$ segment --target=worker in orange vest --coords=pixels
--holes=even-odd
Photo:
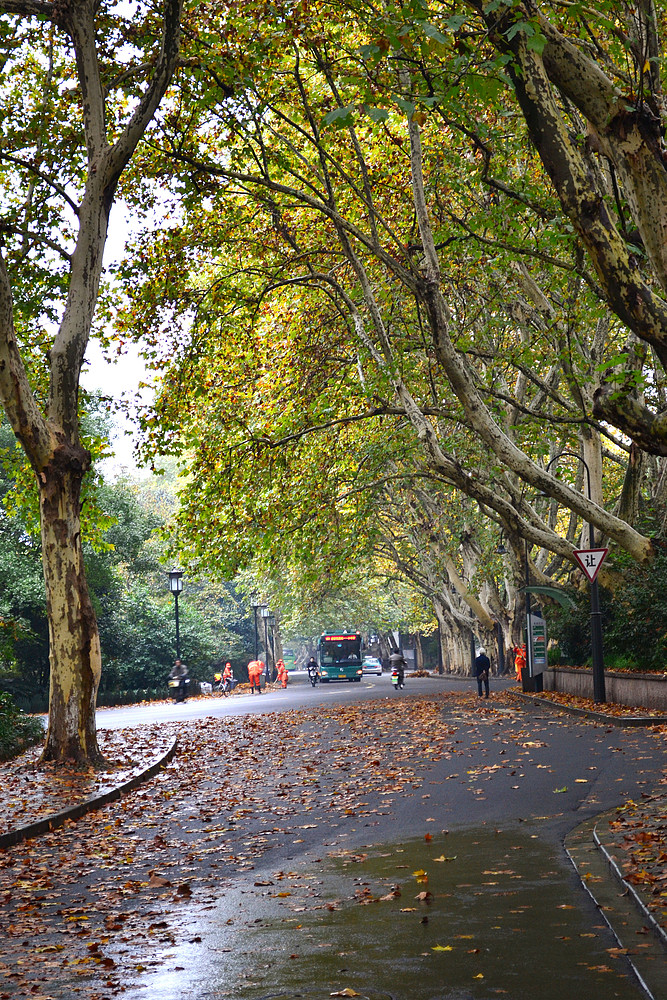
[[[230,662],[226,662],[222,677],[222,689],[225,696],[233,689],[232,681],[234,680],[232,668]]]
[[[287,687],[288,677],[288,672],[284,662],[281,657],[276,663],[277,678],[281,683],[283,689]]]
[[[516,679],[518,683],[522,683],[522,672],[526,666],[526,649],[525,645],[515,647],[514,653],[515,655],[515,659]]]
[[[252,693],[255,693],[255,686],[257,689],[257,693],[261,695],[261,685],[260,680],[262,671],[264,668],[264,663],[260,660],[251,660],[248,665],[248,674]]]

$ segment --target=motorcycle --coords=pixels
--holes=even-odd
[[[398,691],[400,689],[404,688],[403,672],[398,670],[397,668],[393,668],[391,675],[391,681],[394,687],[394,690]]]
[[[170,678],[168,681],[168,686],[171,691],[174,702],[178,703],[186,701],[187,687],[191,680],[187,677],[182,677],[180,678]]]
[[[312,686],[315,687],[319,680],[319,674],[318,670],[314,667],[308,667],[308,674],[309,680]]]

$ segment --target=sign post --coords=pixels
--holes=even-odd
[[[573,554],[591,585],[591,622],[594,701],[603,704],[606,700],[602,638],[601,617],[597,576],[602,565],[608,553],[608,548],[592,548],[575,550]],[[592,542],[594,535],[592,524],[589,529]]]
[[[573,553],[582,570],[592,585],[596,581],[598,573],[608,553],[608,548],[577,549]]]

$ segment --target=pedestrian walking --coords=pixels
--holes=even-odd
[[[475,673],[477,681],[478,693],[478,697],[482,698],[482,686],[484,684],[485,698],[489,699],[489,677],[491,666],[489,658],[484,647],[480,647],[478,654],[475,660]]]
[[[514,652],[515,659],[516,679],[518,683],[522,683],[522,673],[526,666],[526,649],[525,645],[515,647]]]

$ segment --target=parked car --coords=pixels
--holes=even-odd
[[[363,674],[371,674],[382,675],[382,664],[379,658],[369,656],[364,656],[362,663]]]

